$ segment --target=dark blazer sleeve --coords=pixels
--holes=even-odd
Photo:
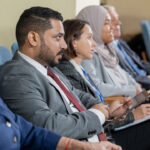
[[[50,131],[40,128],[34,126],[30,123],[28,122],[18,115],[16,115],[10,111],[6,105],[5,105],[1,99],[0,100],[0,122],[1,126],[0,130],[1,132],[0,139],[1,137],[0,149],[15,149],[17,150],[21,148],[23,150],[51,150],[56,150],[57,145],[61,137],[61,136],[54,133]],[[16,137],[16,142],[13,141],[14,137]],[[7,123],[9,123],[9,127],[8,125]]]
[[[19,128],[21,135],[21,146],[23,150],[44,150],[56,150],[57,145],[61,137],[61,136],[55,133],[42,128],[36,127],[34,126],[30,123],[25,120],[21,117],[17,115],[15,117],[16,123],[19,127]]]
[[[101,103],[99,99],[100,98],[96,98],[91,95],[91,94],[76,88],[72,87],[73,92],[77,94],[80,100],[84,106],[88,109],[89,109],[93,106],[97,104]]]

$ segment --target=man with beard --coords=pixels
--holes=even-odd
[[[19,51],[17,51],[12,61],[9,62],[2,66],[0,72],[0,94],[11,110],[18,114],[22,115],[26,119],[36,125],[56,132],[64,136],[79,139],[88,139],[88,141],[98,141],[104,138],[103,130],[102,124],[109,118],[123,113],[127,108],[131,100],[119,101],[109,108],[107,105],[100,103],[99,99],[97,99],[88,94],[73,88],[69,82],[60,71],[51,67],[60,62],[59,61],[62,57],[63,50],[67,48],[64,38],[64,31],[62,23],[62,18],[61,14],[51,9],[42,7],[33,7],[24,11],[19,20],[16,27],[16,36],[19,47]],[[118,110],[113,114],[114,110]],[[125,103],[128,105],[121,105]]]

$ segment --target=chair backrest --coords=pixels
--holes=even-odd
[[[18,47],[18,43],[16,42],[14,42],[11,47],[11,51],[13,56],[15,53],[19,48]]]
[[[4,47],[5,46],[0,46],[0,65],[1,65],[8,61],[12,59],[12,57],[11,53],[8,48]]]
[[[150,59],[150,21],[142,21],[141,23],[142,33],[144,41],[145,47],[146,47],[146,51],[149,61]]]

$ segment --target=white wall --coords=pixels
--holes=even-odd
[[[79,11],[83,8],[90,5],[99,5],[100,4],[100,0],[76,0],[76,13],[77,15]]]
[[[15,41],[16,41],[15,34],[15,27],[19,17],[23,11],[24,10],[30,7],[35,6],[40,6],[49,7],[58,11],[61,12],[65,20],[66,19],[74,18],[77,12],[84,7],[88,5],[95,4],[99,4],[100,0],[0,0],[0,45],[3,45],[9,48],[10,48],[12,43]]]
[[[64,19],[69,18],[71,18],[75,16],[75,10],[74,8],[75,4],[75,0],[0,0],[0,45],[3,45],[8,47],[9,49],[14,41],[16,41],[15,36],[15,27],[19,17],[23,11],[23,10],[28,8],[32,6],[40,6],[49,7],[56,10],[60,11],[64,17]]]

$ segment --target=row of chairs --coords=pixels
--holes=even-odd
[[[142,21],[141,23],[142,33],[144,41],[144,43],[146,48],[146,52],[149,62],[150,60],[150,21]]]
[[[0,65],[4,64],[5,62],[13,58],[12,57],[15,53],[17,49],[18,51],[18,46],[17,42],[14,42],[11,47],[11,51],[10,53],[9,49],[3,46],[0,46]],[[150,21],[142,21],[141,23],[142,33],[146,49],[147,56],[150,61]]]
[[[7,47],[3,46],[0,46],[0,65],[1,65],[8,61],[12,59],[13,56],[18,49],[18,45],[17,42],[14,42],[11,47],[11,52]]]
[[[14,42],[11,47],[11,51],[13,56],[15,53],[19,48],[18,47],[18,43],[16,42]]]
[[[12,59],[12,55],[10,51],[7,47],[1,46],[0,47],[0,65],[1,65],[8,61]]]

